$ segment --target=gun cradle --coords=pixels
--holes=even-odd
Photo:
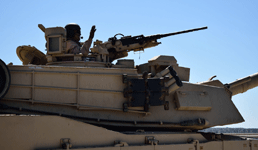
[[[115,49],[116,52],[120,52],[125,51],[129,52],[130,51],[137,51],[144,50],[146,48],[154,47],[162,43],[160,42],[158,42],[154,40],[153,41],[149,41],[145,43],[136,43],[128,45],[123,45],[121,41],[116,41],[114,45],[109,41],[104,43],[94,42],[94,45],[92,49],[91,47],[91,52],[96,53],[102,54],[107,52],[108,50],[110,53],[110,49]]]
[[[114,44],[110,41],[103,43],[102,42],[97,40],[94,44],[93,48],[91,48],[91,52],[94,53],[96,53],[98,55],[104,55],[101,57],[106,57],[106,60],[110,60],[108,61],[111,62],[114,60],[128,56],[128,52],[132,51],[136,52],[137,51],[142,51],[146,48],[148,48],[156,46],[160,44],[162,44],[161,43],[154,40],[145,42],[146,43],[136,43],[128,45],[124,45],[120,40],[117,40]]]

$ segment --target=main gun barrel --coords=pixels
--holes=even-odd
[[[258,73],[255,73],[255,74],[242,78],[228,84],[226,84],[226,85],[232,93],[232,95],[236,95],[237,94],[246,92],[246,91],[255,87],[258,86]]]

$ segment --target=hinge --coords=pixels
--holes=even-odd
[[[214,140],[218,141],[222,140],[221,134],[212,134],[211,136],[212,140]]]
[[[60,144],[61,148],[69,150],[72,146],[70,138],[63,138],[61,139],[60,140]]]
[[[145,139],[145,144],[154,145],[158,145],[159,141],[160,140],[156,140],[154,136],[146,136]]]
[[[195,150],[200,150],[201,149],[199,143],[199,141],[197,140],[193,140],[193,143],[195,147]],[[203,150],[203,147],[202,148]]]

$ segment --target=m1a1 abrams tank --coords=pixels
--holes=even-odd
[[[119,59],[126,56],[129,51],[137,51],[158,45],[157,39],[168,36],[205,29],[206,27],[182,31],[173,33],[148,36],[124,36],[120,39],[113,37],[106,42],[96,41],[88,57],[81,54],[65,54],[66,42],[66,30],[61,27],[49,28],[39,25],[40,29],[44,32],[47,43],[47,55],[43,54],[34,47],[28,46],[19,46],[16,53],[23,63],[23,66],[7,65],[0,60],[0,69],[1,73],[0,80],[0,111],[2,115],[0,119],[1,126],[0,133],[0,141],[1,149],[69,149],[92,150],[101,149],[105,150],[116,149],[137,149],[141,150],[150,149],[173,149],[202,150],[219,149],[223,150],[234,149],[257,149],[258,142],[254,139],[246,139],[236,136],[197,132],[199,130],[221,125],[225,125],[243,122],[243,118],[231,100],[232,96],[258,86],[258,73],[225,85],[218,80],[211,80],[196,84],[189,83],[190,68],[178,66],[176,59],[172,56],[158,56],[151,59],[146,63],[135,66],[133,60]],[[117,64],[112,64],[113,60],[117,60]]]

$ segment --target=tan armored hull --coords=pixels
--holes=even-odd
[[[62,117],[56,116],[0,116],[1,129],[0,130],[1,135],[0,140],[1,149],[8,150],[16,149],[23,150],[59,150],[63,149],[80,150],[136,150],[134,149],[143,150],[169,150],[173,149],[180,150],[252,150],[257,150],[258,141],[251,138],[248,140],[240,137],[227,135],[210,133],[170,132],[146,132],[142,130],[137,132],[117,132],[85,123]]]

